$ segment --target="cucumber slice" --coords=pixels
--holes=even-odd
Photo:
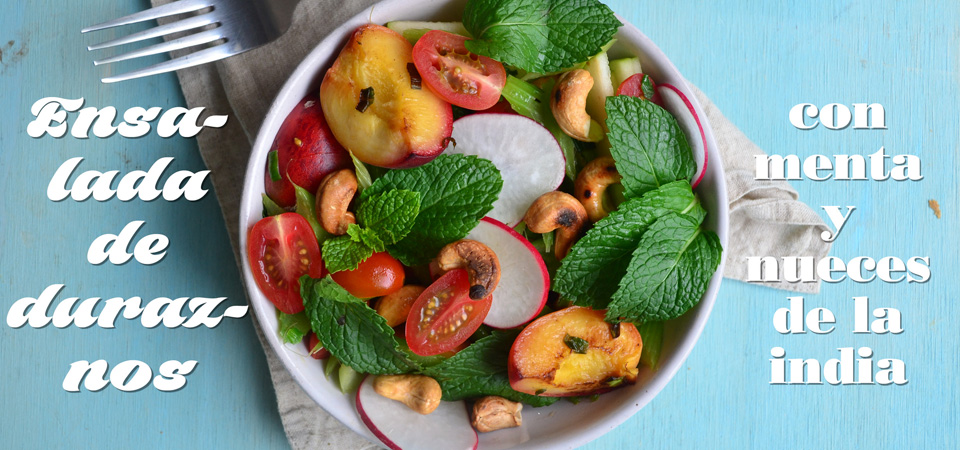
[[[635,57],[614,60],[610,62],[610,68],[612,75],[612,80],[615,91],[628,77],[642,72],[641,64],[639,58]]]
[[[344,393],[350,393],[355,392],[358,387],[363,380],[364,376],[360,374],[347,365],[341,364],[338,373],[340,390]]]
[[[386,24],[386,27],[397,32],[404,36],[412,44],[429,31],[434,30],[438,30],[469,37],[470,35],[461,22],[434,22],[412,21],[393,21]]]
[[[593,120],[597,122],[602,126],[604,131],[608,131],[605,124],[607,117],[605,107],[606,98],[615,95],[615,90],[612,81],[609,59],[605,50],[592,58],[588,61],[585,68],[590,74],[593,79],[594,83],[593,87],[588,95],[586,105],[586,110]]]
[[[340,361],[335,357],[331,355],[327,360],[324,368],[324,372],[325,376],[329,379],[334,372],[338,370],[341,365]]]

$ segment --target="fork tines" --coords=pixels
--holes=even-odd
[[[97,50],[198,29],[210,25],[216,25],[216,28],[201,31],[182,37],[94,61],[95,66],[178,50],[226,39],[216,5],[216,0],[179,0],[82,29],[80,33],[85,33],[177,15],[196,12],[209,8],[209,11],[98,44],[89,46],[88,50]],[[240,52],[237,47],[224,43],[193,52],[183,56],[126,73],[102,78],[103,84],[142,77],[176,70],[219,60]]]

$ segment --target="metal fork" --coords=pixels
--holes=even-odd
[[[183,56],[126,73],[102,78],[102,83],[110,83],[178,70],[219,60],[259,47],[279,37],[289,28],[294,10],[299,0],[180,0],[82,29],[81,34],[156,19],[181,15],[190,15],[179,20],[98,44],[86,47],[91,51],[107,48],[183,32],[193,32],[188,35],[114,56],[94,61],[94,65],[101,65],[198,46],[204,47]]]

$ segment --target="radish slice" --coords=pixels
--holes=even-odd
[[[412,410],[402,403],[379,395],[373,389],[372,382],[375,376],[371,375],[366,377],[358,389],[356,397],[357,410],[363,422],[378,439],[389,448],[395,450],[413,449],[432,450],[448,450],[469,449],[476,450],[479,442],[477,433],[471,426],[466,405],[463,401],[453,402],[441,402],[435,411],[428,415],[422,415]]]
[[[673,114],[683,129],[692,149],[694,158],[698,168],[691,185],[695,188],[703,178],[707,164],[707,148],[706,139],[702,125],[691,102],[677,87],[669,84],[661,84],[656,87],[665,109]]]
[[[466,237],[481,242],[491,248],[497,256],[501,266],[501,278],[493,293],[492,305],[483,323],[489,326],[502,329],[513,328],[529,322],[538,315],[547,302],[550,280],[547,268],[540,254],[530,242],[511,228],[492,218],[486,217]]]
[[[455,143],[447,148],[444,152],[478,156],[491,161],[500,170],[503,181],[503,189],[488,216],[512,226],[520,222],[529,206],[542,194],[555,190],[564,179],[565,161],[561,148],[551,133],[534,120],[515,114],[484,113],[466,116],[454,122],[452,136]]]

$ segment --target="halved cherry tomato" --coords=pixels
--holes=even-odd
[[[320,342],[317,336],[311,331],[308,335],[307,344],[307,348],[310,355],[313,359],[321,360],[329,357],[330,353],[325,347],[320,346]]]
[[[247,253],[256,282],[262,293],[281,311],[288,314],[294,314],[304,310],[304,305],[300,293],[299,278],[306,273],[315,278],[321,278],[325,271],[315,234],[306,219],[295,213],[285,213],[262,219],[251,228],[248,238]]]
[[[385,252],[374,253],[374,254],[359,264],[357,268],[353,270],[336,272],[331,275],[333,280],[355,297],[362,298],[369,298],[387,295],[400,289],[404,285],[405,275],[403,264]]]
[[[492,301],[492,296],[476,301],[469,298],[469,277],[465,269],[455,269],[445,274],[427,288],[419,297],[412,307],[406,322],[405,335],[408,345],[414,353],[424,356],[434,355],[455,349],[464,342],[479,328],[489,311]]]
[[[468,38],[438,30],[432,30],[423,35],[413,47],[413,61],[423,80],[432,91],[449,103],[472,110],[482,110],[494,106],[498,101],[506,81],[506,73],[502,64],[490,58],[470,53],[464,45]]]
[[[662,105],[656,86],[651,77],[641,73],[629,77],[621,83],[616,92],[616,95],[625,95],[640,98],[651,101],[656,104]]]

